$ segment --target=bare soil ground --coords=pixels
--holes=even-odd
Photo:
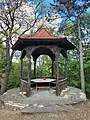
[[[5,109],[0,109],[0,120],[90,120],[90,101],[88,101],[88,102],[75,105],[71,106],[73,105],[68,105],[67,107],[67,111],[58,112],[54,113],[41,113],[27,114],[23,114],[19,111],[13,111]]]

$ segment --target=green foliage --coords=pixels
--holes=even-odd
[[[0,59],[0,88],[1,86],[1,81],[2,81],[5,70],[5,67],[6,63],[4,59]]]
[[[90,83],[86,83],[86,94],[89,99],[90,97]]]
[[[63,31],[66,36],[76,36],[77,31],[77,27],[76,23],[72,23],[68,24],[65,26],[64,31]],[[74,32],[73,33],[73,31],[74,31]]]
[[[85,79],[86,87],[86,91],[87,97],[89,97],[90,99],[90,50],[88,48],[85,52],[86,57],[84,62],[85,74]]]
[[[89,68],[90,68],[90,50],[88,48],[85,52],[86,55],[85,64],[84,64],[86,69]]]
[[[9,79],[7,88],[10,89],[10,88],[19,87],[20,85],[20,63],[14,63],[16,62],[12,63],[12,69],[10,74],[10,78]]]
[[[68,57],[67,67],[68,65],[67,69],[67,73],[68,81],[69,85],[80,88],[80,82],[79,69],[79,62],[76,58],[75,60],[70,54]]]
[[[0,88],[1,86],[1,81],[2,81],[5,70],[6,63],[5,59],[5,55],[4,46],[2,43],[2,39],[0,39],[1,44],[0,45]]]
[[[40,77],[51,77],[52,73],[52,69],[51,71],[52,64],[51,66],[52,62],[51,59],[47,56],[43,55],[45,56],[42,56],[42,61],[41,59],[42,64],[38,65],[37,68],[37,75],[35,76]]]

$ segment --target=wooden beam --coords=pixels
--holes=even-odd
[[[56,68],[56,94],[58,97],[59,93],[59,53],[56,53],[55,56]]]
[[[34,62],[34,78],[36,78],[36,59]]]

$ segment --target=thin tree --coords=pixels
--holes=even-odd
[[[89,6],[90,6],[90,0],[80,0],[82,1],[76,0],[54,0],[54,3],[56,4],[51,4],[55,10],[57,10],[60,15],[65,18],[64,21],[64,23],[68,21],[68,22],[72,21],[76,21],[78,26],[77,28],[79,29],[77,29],[78,33],[79,47],[80,64],[80,69],[81,83],[81,88],[85,93],[85,89],[84,74],[83,59],[83,55],[82,42],[81,29],[80,27],[81,23],[80,25],[81,19],[81,17]]]
[[[29,30],[33,27],[37,20],[36,11],[37,13],[36,8],[40,5],[40,1],[36,6],[32,6],[28,5],[27,0],[1,0],[0,3],[0,38],[4,39],[2,40],[4,41],[0,41],[5,43],[5,58],[6,64],[4,77],[2,81],[1,88],[1,94],[2,94],[6,91],[7,87],[7,85],[9,78],[11,67],[13,55],[14,55],[15,51],[11,51],[11,48],[13,44],[13,40],[18,36],[20,36],[27,32]],[[30,9],[30,12],[28,13],[25,11],[23,10],[26,10],[26,6],[29,11]]]

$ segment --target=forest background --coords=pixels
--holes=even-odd
[[[60,36],[69,36],[69,37],[71,41],[76,47],[76,49],[72,51],[68,51],[67,65],[66,64],[65,59],[61,55],[60,58],[59,63],[60,75],[68,78],[68,85],[76,87],[81,88],[80,67],[80,57],[79,44],[78,25],[77,21],[78,15],[79,12],[80,27],[82,48],[83,60],[84,72],[85,88],[85,92],[88,98],[89,96],[90,98],[90,7],[90,1],[88,0],[80,0],[78,3],[78,0],[68,0],[70,1],[65,0],[57,1],[59,0],[52,1],[32,0],[27,1],[25,0],[16,0],[16,2],[12,0],[5,0],[3,1],[1,0],[0,4],[0,8],[3,13],[4,11],[4,13],[3,17],[1,12],[0,15],[0,64],[0,89],[2,85],[2,83],[6,83],[6,90],[9,89],[20,86],[20,60],[15,60],[19,57],[20,59],[20,54],[18,53],[11,54],[11,48],[13,44],[12,40],[13,41],[15,42],[13,38],[14,34],[19,36],[23,34],[28,31],[29,34],[33,34],[39,29],[40,29],[41,25],[38,26],[36,31],[33,29],[36,29],[36,25],[37,21],[46,21],[46,27],[47,25],[49,31],[54,34]],[[29,23],[25,21],[25,22],[22,21],[27,19],[22,19],[19,23],[18,21],[19,26],[18,28],[14,28],[13,21],[14,21],[13,14],[18,15],[14,13],[20,6],[22,6],[22,1],[26,4],[33,4],[35,7],[34,16],[35,14],[34,19],[30,20],[30,16],[28,16]],[[36,76],[39,77],[51,77],[51,63],[52,65],[51,59],[47,56],[44,55],[39,57],[37,61]],[[27,58],[24,58],[24,70],[23,77],[27,78],[28,68],[28,63]],[[20,31],[22,28],[20,23],[27,25],[24,31],[22,32]],[[74,16],[72,13],[72,5],[77,5],[77,6],[74,10]],[[31,76],[33,79],[33,59],[32,62]],[[58,19],[57,25],[53,26],[52,23],[57,20]],[[11,55],[14,55],[14,61],[11,59],[12,57]],[[15,8],[15,11],[14,10],[12,15],[12,8]],[[8,22],[4,23],[1,22],[5,21],[3,22],[7,21],[8,19]],[[9,50],[9,54],[7,54],[7,50]],[[8,9],[6,9],[6,6],[8,6]],[[6,57],[9,55],[11,56],[10,57]],[[67,12],[64,11],[67,9]],[[6,48],[9,46],[9,49]],[[9,15],[11,15],[11,19],[10,17]],[[66,67],[66,65],[67,66],[67,70]],[[18,7],[17,5],[18,2]],[[84,10],[81,9],[83,8]],[[25,17],[27,16],[26,14]],[[58,30],[57,28],[58,25]],[[7,76],[9,77],[4,77]]]

